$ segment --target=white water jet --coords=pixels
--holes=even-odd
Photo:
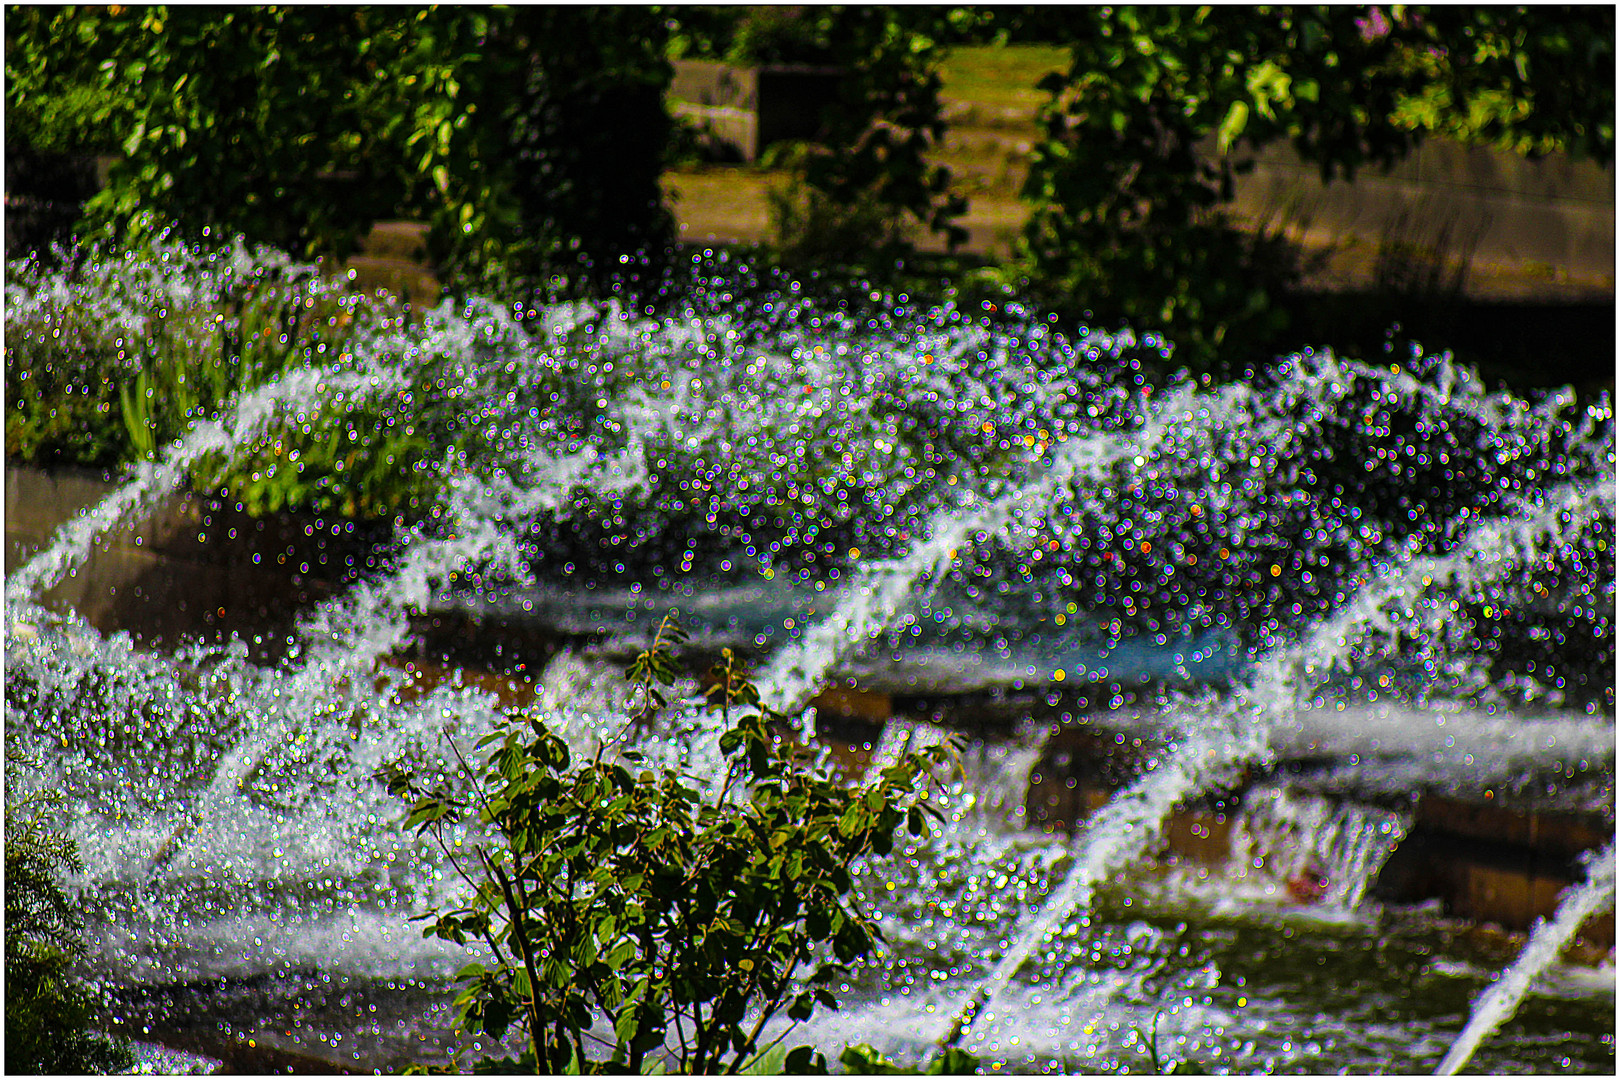
[[[1518,515],[1487,519],[1472,528],[1452,550],[1441,556],[1420,555],[1412,544],[1401,559],[1367,582],[1332,616],[1317,624],[1303,641],[1262,658],[1247,686],[1263,699],[1267,714],[1278,715],[1297,709],[1300,693],[1309,694],[1344,664],[1371,630],[1397,638],[1403,632],[1442,632],[1455,620],[1456,603],[1423,603],[1430,590],[1454,596],[1506,578],[1509,573],[1548,551],[1557,551],[1600,516],[1614,513],[1615,485],[1611,479],[1594,485],[1571,483],[1549,491],[1539,505],[1515,504]]]
[[[182,801],[179,821],[149,853],[150,867],[168,863],[213,819],[235,819],[247,783],[282,746],[342,742],[345,730],[375,710],[379,660],[405,643],[411,612],[423,610],[463,570],[476,563],[486,575],[526,581],[530,575],[509,527],[514,518],[545,513],[567,517],[570,493],[583,486],[599,494],[630,491],[645,484],[647,430],[634,425],[616,453],[587,441],[573,452],[555,456],[537,448],[524,456],[525,482],[518,486],[500,469],[488,480],[460,471],[454,457],[447,462],[446,518],[437,537],[413,528],[395,567],[300,616],[297,627],[304,646],[299,663],[244,715],[245,730],[218,753],[209,781],[190,799]],[[263,435],[289,407],[318,403],[362,403],[410,386],[404,358],[418,366],[447,356],[463,388],[475,387],[489,365],[475,362],[481,350],[496,342],[515,350],[523,362],[506,361],[504,370],[527,373],[555,370],[550,356],[537,354],[501,308],[476,304],[459,313],[444,307],[430,314],[426,330],[371,333],[357,343],[348,365],[292,371],[238,398],[220,419],[197,423],[181,438],[163,448],[159,461],[137,463],[134,479],[57,532],[46,549],[7,581],[7,619],[14,627],[22,619],[45,620],[31,600],[86,558],[96,540],[108,531],[150,512],[183,483],[190,468],[210,454],[231,457]],[[34,306],[70,299],[51,294]],[[206,291],[195,287],[186,296],[195,301]]]
[[[1615,903],[1615,849],[1614,844],[1586,858],[1587,880],[1563,891],[1553,920],[1538,919],[1522,952],[1510,967],[1476,999],[1467,1025],[1435,1070],[1435,1075],[1455,1075],[1466,1065],[1481,1043],[1514,1014],[1535,979],[1552,964],[1588,917]]]
[[[469,564],[487,564],[492,571],[522,577],[529,573],[511,538],[488,508],[491,501],[482,488],[464,478],[455,478],[450,499],[453,523],[446,538],[430,538],[417,529],[409,536],[403,558],[394,569],[376,579],[356,583],[344,595],[322,603],[299,621],[300,638],[308,643],[308,655],[292,677],[287,696],[300,702],[335,692],[347,699],[349,706],[362,709],[373,693],[370,684],[380,659],[403,646],[410,632],[408,614],[425,609],[437,589],[447,586],[453,576]],[[292,736],[302,716],[280,712],[262,718],[221,760],[190,821],[177,828],[154,856],[158,862],[170,856],[186,831],[220,808],[259,766],[276,744]],[[546,481],[522,493],[526,504],[557,508],[582,477],[579,459],[603,460],[592,448],[548,471]]]
[[[1171,746],[1143,776],[1115,795],[1108,804],[1091,816],[1070,847],[1074,860],[1057,890],[1048,897],[1035,920],[1020,930],[998,963],[936,1041],[941,1045],[955,1045],[987,1006],[993,1003],[1034,952],[1075,912],[1089,907],[1098,882],[1130,865],[1159,834],[1166,816],[1188,797],[1245,762],[1262,758],[1267,752],[1267,727],[1235,713],[1227,716],[1188,717],[1190,731]]]
[[[151,511],[182,484],[189,468],[209,453],[232,453],[264,432],[285,404],[314,400],[319,395],[333,394],[374,396],[400,388],[404,383],[400,371],[380,368],[356,371],[325,368],[292,371],[242,397],[226,419],[197,424],[186,436],[165,447],[160,460],[135,464],[135,477],[78,518],[61,526],[50,545],[7,579],[5,595],[7,606],[32,599],[86,559],[93,544],[101,535]]]
[[[1443,359],[1430,379],[1314,353],[1287,361],[1281,381],[1208,390],[1088,383],[1086,356],[1036,326],[1015,330],[1031,344],[1020,356],[973,320],[945,334],[865,333],[861,319],[793,322],[763,341],[744,320],[719,315],[651,321],[582,305],[552,308],[520,328],[502,305],[479,302],[433,313],[427,330],[395,352],[446,377],[419,402],[453,414],[453,430],[491,433],[483,455],[447,459],[448,494],[434,528],[409,535],[396,566],[302,616],[296,666],[253,672],[243,660],[205,661],[229,690],[199,690],[183,656],[132,671],[122,642],[41,629],[49,650],[91,653],[72,673],[94,685],[96,663],[131,686],[121,708],[174,720],[132,752],[85,724],[85,763],[62,756],[92,803],[83,817],[97,884],[122,884],[139,870],[106,870],[120,846],[150,852],[175,802],[211,813],[150,895],[173,919],[123,939],[129,953],[156,941],[156,972],[192,918],[241,946],[228,971],[253,975],[260,887],[340,891],[337,916],[383,903],[382,931],[360,931],[386,974],[394,906],[436,894],[390,862],[389,808],[368,780],[371,766],[405,745],[487,723],[492,709],[445,687],[410,707],[390,703],[375,661],[405,641],[410,614],[429,609],[452,589],[494,594],[552,558],[544,528],[580,511],[631,518],[578,576],[585,594],[614,574],[666,577],[660,545],[680,540],[746,565],[738,550],[757,544],[762,565],[782,551],[857,534],[866,551],[910,550],[847,570],[835,556],[810,565],[846,573],[834,619],[810,626],[770,664],[770,689],[790,705],[815,692],[831,666],[887,628],[928,583],[954,572],[953,552],[980,543],[1021,560],[1056,535],[1076,572],[1069,598],[1084,602],[1103,542],[1182,573],[1181,540],[1206,569],[1280,535],[1304,564],[1331,550],[1345,576],[1320,571],[1336,611],[1295,649],[1273,649],[1239,698],[1180,710],[1159,764],[1092,821],[1070,852],[1042,837],[1009,834],[991,812],[1016,807],[1035,748],[985,756],[951,797],[948,831],[901,885],[921,907],[992,865],[1000,877],[965,949],[949,943],[951,977],[976,969],[968,955],[996,955],[1008,911],[1020,910],[1066,868],[1034,926],[1017,928],[1019,948],[1039,943],[1157,835],[1166,810],[1239,762],[1266,756],[1269,716],[1298,721],[1302,693],[1379,648],[1399,659],[1402,635],[1450,642],[1451,594],[1484,587],[1530,556],[1546,556],[1612,505],[1612,491],[1575,487],[1541,494],[1553,475],[1607,474],[1612,442],[1592,436],[1609,413],[1588,408],[1569,426],[1567,393],[1532,404],[1482,387]],[[1328,486],[1303,475],[1339,451],[1405,462],[1428,445],[1395,432],[1339,444],[1347,405],[1367,415],[1385,408],[1425,424],[1462,416],[1482,429],[1450,452],[1498,456],[1506,483],[1408,544],[1402,505],[1328,504]],[[325,940],[297,898],[264,919],[280,926],[267,954],[319,961]],[[1145,976],[1134,972],[1098,989],[1087,1017],[1129,1016]],[[1049,985],[1019,983],[1012,950],[1000,949],[1001,1002],[1034,1011]],[[959,897],[895,934],[932,953]],[[161,748],[151,777],[130,769],[135,795],[95,787],[150,746]],[[1578,749],[1562,730],[1519,734],[1529,759],[1544,738],[1579,760],[1601,737],[1585,730]],[[1563,430],[1578,444],[1519,489],[1512,457],[1552,458]],[[1373,537],[1334,549],[1322,537],[1358,526],[1350,510],[1367,511]],[[201,906],[183,892],[211,875],[239,893]],[[366,874],[408,882],[409,900],[378,899]],[[1483,523],[1467,512],[1500,515],[1501,534],[1447,539]],[[54,752],[51,711],[45,706],[26,731]],[[671,758],[688,753],[688,732],[657,731]],[[1575,511],[1519,545],[1528,520]],[[1314,482],[1317,500],[1292,534],[1285,527]],[[590,739],[596,730],[557,714],[558,731]],[[998,634],[996,611],[966,629]],[[1120,512],[1126,488],[1154,491]],[[149,502],[108,514],[125,521]],[[184,742],[201,746],[190,772]],[[1101,1053],[1111,1036],[1086,1030]],[[277,798],[291,786],[308,802]],[[328,754],[303,754],[305,737]],[[8,602],[8,621],[30,608]],[[1511,547],[1504,569],[1487,564]],[[224,717],[212,728],[213,693]]]
[[[940,1036],[939,1045],[954,1045],[1047,937],[1076,909],[1089,904],[1097,881],[1132,862],[1159,833],[1166,815],[1177,805],[1229,770],[1269,757],[1274,729],[1297,712],[1302,697],[1315,689],[1371,631],[1394,629],[1385,609],[1398,600],[1412,601],[1439,580],[1475,584],[1500,578],[1538,552],[1556,548],[1601,512],[1613,510],[1614,484],[1606,481],[1594,488],[1569,484],[1548,495],[1545,506],[1524,520],[1487,520],[1474,528],[1456,550],[1443,557],[1419,556],[1415,551],[1364,586],[1336,616],[1319,625],[1306,640],[1261,660],[1239,689],[1229,728],[1205,720],[1205,730],[1194,730],[1167,752],[1158,769],[1130,784],[1090,820],[1074,842],[1075,860],[1058,891],[1047,901],[1036,921],[1013,941],[1000,962]]]
[[[1135,433],[1105,432],[1074,436],[1061,443],[1048,464],[1038,460],[1030,467],[1042,469],[1036,476],[1012,487],[995,498],[935,515],[926,526],[927,536],[904,555],[867,564],[827,616],[775,654],[760,678],[761,697],[786,713],[795,711],[820,689],[830,668],[886,628],[902,603],[914,596],[918,581],[939,576],[966,542],[985,542],[1008,527],[1020,507],[1043,513],[1065,495],[1101,478],[1120,463],[1156,454],[1162,442],[1174,438],[1181,414],[1191,415],[1195,391],[1184,386]]]
[[[1167,461],[1209,463],[1200,513],[1225,518],[1231,547],[1246,545],[1252,528],[1249,485],[1219,484],[1223,467],[1273,465],[1272,485],[1289,485],[1298,477],[1300,447],[1359,381],[1378,387],[1387,404],[1399,399],[1420,407],[1453,411],[1496,431],[1512,432],[1515,445],[1533,446],[1557,427],[1574,398],[1564,390],[1533,406],[1505,392],[1487,396],[1470,374],[1441,358],[1436,383],[1321,352],[1297,358],[1289,379],[1266,395],[1243,383],[1206,392],[1185,383],[1137,405],[1135,430],[1114,428],[1062,436],[1048,455],[1037,454],[1022,464],[1029,476],[993,496],[977,496],[970,484],[958,486],[964,504],[935,512],[908,553],[864,564],[829,614],[775,654],[760,679],[763,697],[791,713],[818,690],[829,669],[884,630],[921,582],[939,578],[964,545],[1002,538],[1024,517],[1038,521],[1065,500],[1092,506],[1091,490],[1121,469],[1154,478]],[[1593,436],[1606,410],[1588,409],[1581,414],[1573,437],[1601,476],[1604,441]],[[1408,562],[1417,578],[1433,568],[1416,557],[1425,540],[1416,533],[1394,560]],[[1506,554],[1510,558],[1523,546],[1507,536],[1476,534],[1481,559],[1500,558],[1490,547],[1507,539]],[[1572,483],[1551,499],[1565,499],[1578,514],[1592,498],[1590,487]],[[1613,512],[1612,482],[1596,501]],[[1341,609],[1334,619],[1354,621],[1359,613]],[[1516,495],[1505,499],[1510,509],[1521,501]],[[1523,524],[1507,526],[1522,535]]]

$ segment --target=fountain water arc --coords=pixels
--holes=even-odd
[[[1519,958],[1475,1001],[1468,1023],[1435,1071],[1435,1075],[1456,1075],[1466,1066],[1482,1041],[1512,1016],[1533,982],[1558,956],[1586,919],[1606,906],[1613,910],[1615,891],[1615,850],[1613,844],[1586,861],[1587,879],[1565,891],[1553,920],[1539,920]]]
[[[1035,695],[1096,694],[1123,716],[1122,644],[1190,653],[1213,637],[1246,663],[1236,687],[1166,688],[1143,710],[1140,767],[1067,843],[1006,828],[1021,816],[959,783],[944,795],[949,820],[894,866],[857,869],[898,950],[851,982],[857,1027],[823,1029],[825,1040],[872,1040],[905,1001],[926,1001],[897,1053],[921,1057],[940,1035],[1012,1060],[1013,1039],[1042,1045],[1026,1065],[1068,1059],[1122,1069],[1135,1059],[1125,1036],[1171,970],[1185,1038],[1243,1068],[1367,1064],[1272,1041],[1237,1011],[1248,993],[1284,1010],[1289,992],[1225,980],[1255,922],[1239,915],[1230,952],[1183,963],[1168,927],[1195,918],[1196,891],[1165,902],[1174,914],[1138,917],[1116,893],[1179,809],[1243,770],[1274,770],[1289,746],[1374,703],[1404,708],[1411,746],[1358,748],[1336,767],[1451,770],[1446,783],[1554,788],[1558,799],[1598,799],[1613,768],[1611,702],[1589,688],[1612,658],[1613,415],[1606,401],[1493,393],[1443,357],[1392,368],[1303,351],[1253,383],[1145,385],[1130,335],[1059,334],[1047,319],[998,325],[943,308],[864,321],[779,297],[765,317],[703,306],[651,320],[608,305],[559,305],[523,322],[498,303],[444,306],[422,325],[362,337],[344,367],[295,369],[185,436],[7,580],[8,734],[41,751],[76,805],[107,977],[138,998],[148,985],[334,968],[348,979],[424,978],[440,986],[458,960],[433,946],[401,944],[405,918],[455,887],[396,827],[370,775],[401,752],[446,761],[440,739],[476,732],[502,703],[450,683],[413,697],[382,661],[411,645],[414,619],[460,609],[505,618],[622,590],[625,627],[658,605],[717,611],[705,639],[760,651],[765,697],[796,712],[829,683],[908,664],[914,681],[974,669]],[[354,401],[443,384],[445,414],[476,417],[480,453],[446,452],[436,512],[396,537],[388,569],[301,613],[294,655],[275,670],[256,667],[237,646],[201,641],[165,656],[36,607],[38,594],[84,560],[97,538],[176,489],[202,455],[232,455],[266,437],[289,408],[337,392]],[[1612,888],[1612,848],[1501,983],[1520,995]],[[713,731],[679,710],[670,738],[649,737],[648,758],[700,773],[713,764]],[[582,747],[623,726],[606,697],[577,705],[553,692],[542,715]],[[1459,1068],[1515,1006],[1482,998],[1446,1065]],[[1078,655],[1101,655],[1095,689],[1056,682]],[[993,761],[1025,778],[1041,744],[1033,735]],[[585,636],[612,654],[617,625],[591,608]],[[613,665],[571,652],[574,681],[608,678]],[[57,294],[44,286],[17,317],[42,318]],[[1109,714],[1097,720],[1116,746],[1134,742]],[[1535,751],[1508,758],[1496,723]],[[764,578],[781,610],[752,612]],[[1507,663],[1521,645],[1535,669]],[[1472,743],[1459,718],[1481,716]]]
[[[1075,864],[1037,918],[1018,934],[1000,962],[952,1020],[939,1042],[943,1046],[955,1045],[977,1017],[1059,924],[1087,908],[1096,883],[1140,855],[1172,808],[1227,772],[1267,758],[1273,729],[1291,719],[1299,707],[1348,656],[1369,630],[1392,630],[1387,607],[1402,601],[1409,603],[1436,584],[1467,577],[1472,584],[1505,573],[1535,555],[1567,545],[1569,536],[1614,508],[1614,484],[1609,482],[1591,488],[1571,486],[1549,493],[1546,507],[1521,519],[1492,519],[1477,526],[1445,558],[1411,557],[1384,570],[1304,641],[1263,658],[1235,696],[1247,705],[1230,713],[1231,726],[1209,722],[1194,728],[1175,744],[1153,771],[1122,792],[1090,820],[1076,842]],[[1564,945],[1594,908],[1589,902],[1560,924]],[[1612,894],[1612,852],[1607,879]]]

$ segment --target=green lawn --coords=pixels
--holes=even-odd
[[[1044,45],[965,46],[950,52],[941,67],[942,97],[948,102],[963,102],[1009,110],[1027,110],[1031,118],[1049,95],[1035,88],[1043,76],[1052,71],[1067,72],[1070,52],[1066,47]]]
[[[942,64],[942,99],[952,121],[945,143],[928,156],[953,170],[953,189],[970,198],[969,214],[962,224],[970,229],[969,251],[1004,256],[1010,251],[1010,237],[1021,225],[1028,210],[1016,200],[1027,166],[1027,149],[1036,137],[1035,115],[1048,96],[1034,87],[1047,72],[1068,70],[1068,49],[1054,46],[1016,45],[963,47],[952,51]],[[664,175],[665,191],[679,192],[672,204],[680,225],[681,239],[757,242],[769,239],[766,189],[788,183],[790,173],[751,166],[704,165],[672,169]]]

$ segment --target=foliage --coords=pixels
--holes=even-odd
[[[104,8],[17,9],[8,23],[7,111],[29,117],[41,138],[61,149],[111,145],[123,154],[88,208],[92,219],[126,242],[155,236],[177,219],[193,233],[207,226],[302,254],[348,254],[380,210],[400,200],[400,177],[390,166],[399,159],[378,143],[375,116],[389,105],[373,72],[375,43],[386,39],[377,9],[296,7],[251,9],[113,6]]]
[[[1610,7],[1392,7],[1387,16],[1375,5],[1358,25],[1365,39],[1389,39],[1391,57],[1379,76],[1402,77],[1390,123],[1416,134],[1442,136],[1531,156],[1560,151],[1608,164],[1614,157],[1614,10]]]
[[[639,752],[617,747],[630,728],[577,764],[562,740],[534,718],[516,715],[478,744],[491,749],[469,796],[421,788],[404,772],[391,777],[390,788],[415,800],[407,823],[436,837],[473,891],[463,907],[434,915],[426,933],[461,943],[483,941],[494,962],[468,964],[458,1004],[467,1027],[499,1038],[515,1026],[525,1042],[520,1057],[485,1065],[554,1071],[641,1071],[658,1063],[681,1072],[738,1072],[786,1037],[762,1047],[764,1026],[782,1010],[795,1022],[807,1019],[818,1005],[837,1008],[828,986],[871,949],[879,931],[850,903],[850,862],[868,853],[887,854],[900,825],[921,833],[932,810],[920,788],[945,752],[941,747],[907,757],[859,788],[848,788],[806,762],[805,753],[777,731],[779,722],[728,649],[711,675],[704,708],[719,715],[726,772],[720,791],[706,794],[678,770],[642,768]],[[646,704],[629,726],[655,723],[676,672],[669,647],[684,638],[671,615],[628,671]],[[492,841],[452,847],[444,831],[463,817],[473,817],[496,834]],[[782,1059],[785,1072],[825,1071],[811,1047],[797,1047]]]
[[[11,264],[6,322],[6,451],[13,460],[110,468],[150,458],[201,421],[215,418],[238,397],[298,367],[336,363],[350,356],[357,338],[399,318],[389,301],[364,297],[265,250],[251,256],[241,245],[203,250],[160,245],[116,257],[92,248],[72,266],[50,271],[36,262]],[[429,448],[412,415],[412,397],[404,395],[377,402],[321,401],[291,415],[233,461],[207,461],[191,476],[194,487],[224,492],[252,513],[289,509],[367,517],[391,516],[427,494],[432,478],[424,464]]]
[[[875,261],[881,267],[909,249],[907,223],[894,207],[881,201],[870,191],[857,192],[852,201],[842,205],[795,174],[785,184],[767,189],[767,208],[773,244],[782,259],[789,264],[807,269],[825,265],[853,266]]]
[[[89,200],[99,189],[96,155],[117,153],[123,138],[118,132],[134,130],[133,99],[128,95],[103,93],[96,64],[83,62],[96,55],[99,21],[94,15],[69,29],[57,21],[58,13],[46,8],[14,6],[6,11],[6,70],[8,86],[19,89],[6,95],[5,132],[6,257],[32,252],[49,257],[53,244],[68,244]],[[36,42],[46,35],[60,35],[62,55],[48,59],[33,50]]]
[[[326,344],[302,304],[321,288],[286,278],[291,266],[268,269],[254,280],[230,280],[203,297],[180,282],[185,255],[171,247],[109,259],[93,255],[62,271],[48,270],[36,261],[10,265],[6,328],[7,454],[27,461],[105,466],[153,456],[156,448],[224,405],[233,393],[277,375],[292,363],[300,344],[325,352]],[[313,331],[301,342],[300,324]]]
[[[43,811],[44,796],[13,801],[17,770],[29,764],[8,748],[7,766],[12,775],[5,811],[5,977],[6,995],[5,1060],[7,1074],[125,1073],[135,1062],[129,1047],[90,1030],[97,1006],[91,992],[77,982],[69,969],[81,949],[78,937],[79,918],[59,882],[63,872],[80,869],[73,841],[48,826]]]
[[[962,204],[937,156],[944,136],[937,69],[949,46],[973,41],[1062,40],[1073,46],[1069,73],[1053,77],[1026,195],[1036,206],[1024,240],[1025,267],[1051,298],[1075,297],[1115,318],[1173,332],[1183,360],[1203,365],[1260,348],[1282,329],[1277,299],[1298,271],[1279,244],[1237,236],[1219,213],[1240,158],[1194,153],[1211,142],[1234,154],[1286,137],[1331,177],[1396,160],[1421,138],[1437,134],[1536,154],[1559,148],[1607,162],[1613,155],[1613,11],[1593,8],[1060,8],[820,7],[410,8],[146,7],[14,8],[7,23],[7,135],[22,243],[56,234],[90,186],[89,155],[115,153],[108,184],[88,202],[91,224],[125,242],[160,235],[170,224],[273,243],[300,256],[349,254],[376,217],[414,215],[431,220],[430,253],[454,289],[557,295],[654,285],[673,230],[656,183],[673,131],[661,103],[672,55],[839,65],[846,71],[818,142],[801,164],[806,219],[864,223],[872,209],[959,241]],[[885,245],[908,231],[884,228]]]
[[[853,5],[811,9],[822,22],[826,46],[845,68],[837,102],[823,110],[824,135],[818,152],[805,164],[805,181],[838,204],[850,207],[865,197],[908,214],[931,231],[943,234],[953,249],[967,234],[954,220],[966,211],[965,199],[949,191],[950,171],[927,158],[941,146],[945,130],[940,103],[938,66],[944,51],[943,41],[953,32],[952,10],[926,7],[876,7]]]
[[[844,550],[892,551],[906,539],[885,525],[887,513],[926,513],[946,471],[968,470],[959,480],[1008,475],[1050,417],[1038,417],[1034,386],[1074,378],[1062,353],[1035,349],[988,366],[954,329],[973,330],[997,305],[938,311],[929,347],[943,351],[920,368],[874,320],[930,320],[929,310],[854,283],[788,308],[780,300],[821,286],[779,273],[760,277],[725,253],[690,266],[690,279],[677,280],[696,318],[738,330],[710,341],[608,303],[516,308],[484,301],[442,307],[407,325],[399,309],[357,297],[288,264],[274,273],[245,254],[241,277],[220,276],[221,252],[170,248],[140,254],[96,256],[67,272],[16,269],[7,304],[8,383],[20,388],[7,415],[11,451],[23,460],[117,466],[139,459],[133,438],[147,432],[160,449],[223,406],[221,400],[177,408],[192,372],[236,355],[228,331],[268,323],[300,296],[295,334],[242,334],[298,371],[335,366],[389,372],[391,389],[361,396],[301,393],[270,418],[263,438],[192,473],[193,488],[226,493],[252,512],[282,509],[418,519],[438,506],[451,474],[474,497],[512,506],[511,533],[528,558],[591,573],[622,559],[628,542],[654,567],[702,562],[717,571],[742,548],[763,564],[797,572],[812,562],[837,565]],[[798,350],[804,327],[870,347]],[[585,470],[557,505],[521,493],[546,490],[572,470]],[[1060,408],[1084,417],[1088,399],[1078,395]],[[119,395],[144,377],[149,393]],[[85,418],[101,426],[80,446]],[[648,424],[649,410],[675,422]]]
[[[828,208],[815,212],[860,221],[873,206],[894,222],[905,219],[944,236],[953,248],[967,235],[955,221],[966,209],[965,200],[949,191],[950,171],[928,158],[939,149],[944,136],[938,68],[948,44],[970,34],[986,17],[974,8],[829,5],[721,9],[670,7],[676,27],[670,51],[740,64],[791,63],[838,67],[841,71],[836,98],[821,110],[821,133],[795,167],[812,191],[807,201]],[[885,245],[895,239],[900,230],[888,229],[881,235]]]
[[[20,124],[21,145],[58,152],[118,149],[107,186],[89,201],[90,224],[126,244],[156,237],[177,221],[186,234],[241,234],[302,256],[347,256],[378,217],[420,215],[431,221],[430,251],[452,282],[486,287],[562,273],[569,288],[618,268],[621,253],[660,249],[671,231],[656,183],[668,127],[659,96],[668,79],[661,18],[648,8],[220,8],[116,7],[16,9],[7,23],[7,113]]]
[[[669,5],[661,8],[669,17],[668,53],[672,59],[699,58],[741,65],[768,64],[839,64],[847,60],[837,50],[831,22],[841,16],[808,6],[752,5],[719,6]],[[940,7],[924,17],[931,38],[917,46],[977,44],[1023,37],[1043,24],[1041,8],[994,8]]]
[[[667,16],[666,53],[671,60],[689,59],[746,62],[732,47],[738,36],[739,24],[747,15],[751,8],[741,5],[663,5],[662,10]]]
[[[194,482],[204,490],[219,490],[249,514],[260,516],[281,511],[337,515],[349,519],[375,520],[401,516],[410,521],[420,516],[420,508],[433,504],[440,481],[429,436],[411,416],[409,392],[355,404],[320,402],[296,414],[292,422],[276,428],[229,463],[202,470]]]
[[[6,420],[6,456],[11,461],[46,464],[110,465],[135,458],[136,436],[125,427],[117,391],[127,374],[118,353],[124,345],[115,325],[98,317],[98,313],[73,304],[35,318],[19,315],[16,304],[8,304],[5,350]]]
[[[851,1075],[965,1075],[977,1073],[981,1060],[974,1055],[957,1047],[945,1047],[921,1069],[905,1067],[890,1060],[868,1044],[864,1043],[846,1047],[838,1059]]]
[[[655,8],[526,7],[499,9],[425,8],[412,15],[413,50],[400,59],[401,104],[410,120],[402,136],[407,168],[433,189],[413,203],[430,214],[429,252],[454,287],[505,295],[537,287],[550,294],[606,290],[626,269],[621,257],[657,258],[674,234],[657,182],[671,129],[661,98],[671,74],[663,49],[667,31]]]
[[[815,12],[802,7],[786,6],[752,6],[740,10],[732,28],[732,38],[725,57],[732,62],[744,64],[780,64],[784,63],[835,64],[841,60],[830,42],[826,23],[816,18]]]
[[[1555,9],[1393,8],[1388,18],[1375,8],[1254,8],[1125,7],[1073,9],[1068,16],[1071,69],[1042,83],[1050,94],[1024,194],[1035,206],[1023,238],[1023,253],[1032,274],[1054,292],[1074,294],[1128,323],[1163,329],[1178,344],[1178,359],[1203,368],[1265,348],[1284,325],[1276,300],[1294,282],[1298,268],[1274,241],[1239,236],[1220,214],[1244,161],[1233,153],[1286,138],[1328,178],[1398,161],[1425,134],[1435,133],[1532,152],[1561,148],[1609,161],[1613,143],[1613,15]]]

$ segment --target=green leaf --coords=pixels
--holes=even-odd
[[[809,1046],[799,1046],[788,1051],[783,1063],[784,1072],[793,1075],[803,1075],[810,1074],[823,1075],[827,1073],[826,1061],[823,1055]]]
[[[1239,100],[1232,103],[1219,128],[1218,149],[1223,154],[1228,153],[1235,142],[1241,135],[1247,122],[1250,108],[1246,102]]]
[[[616,1039],[621,1043],[629,1045],[633,1043],[640,1027],[640,1008],[632,1003],[622,1009],[615,1021],[614,1030]]]
[[[850,805],[839,819],[838,826],[839,833],[846,837],[853,837],[862,831],[861,824],[864,815],[861,805],[857,802]]]
[[[635,957],[637,950],[636,944],[631,939],[626,939],[614,946],[606,955],[605,962],[610,969],[618,970]]]
[[[832,962],[827,962],[818,966],[811,980],[812,984],[819,985],[824,985],[842,977],[846,979],[849,975],[849,968],[845,965]]]
[[[907,810],[906,821],[908,830],[911,835],[921,837],[926,831],[926,820],[921,807],[914,805]]]
[[[486,998],[474,1005],[481,1005],[481,1022],[478,1026],[486,1033],[498,1039],[506,1032],[516,1014],[516,1009],[511,1002],[503,998]],[[469,1016],[473,1010],[469,1008]]]
[[[869,1044],[862,1043],[851,1046],[847,1046],[839,1056],[839,1062],[844,1065],[849,1073],[860,1075],[888,1075],[903,1074],[910,1071],[889,1060]]]
[[[931,1059],[924,1071],[925,1075],[973,1075],[979,1072],[982,1061],[976,1055],[957,1047],[948,1047],[940,1054]]]

